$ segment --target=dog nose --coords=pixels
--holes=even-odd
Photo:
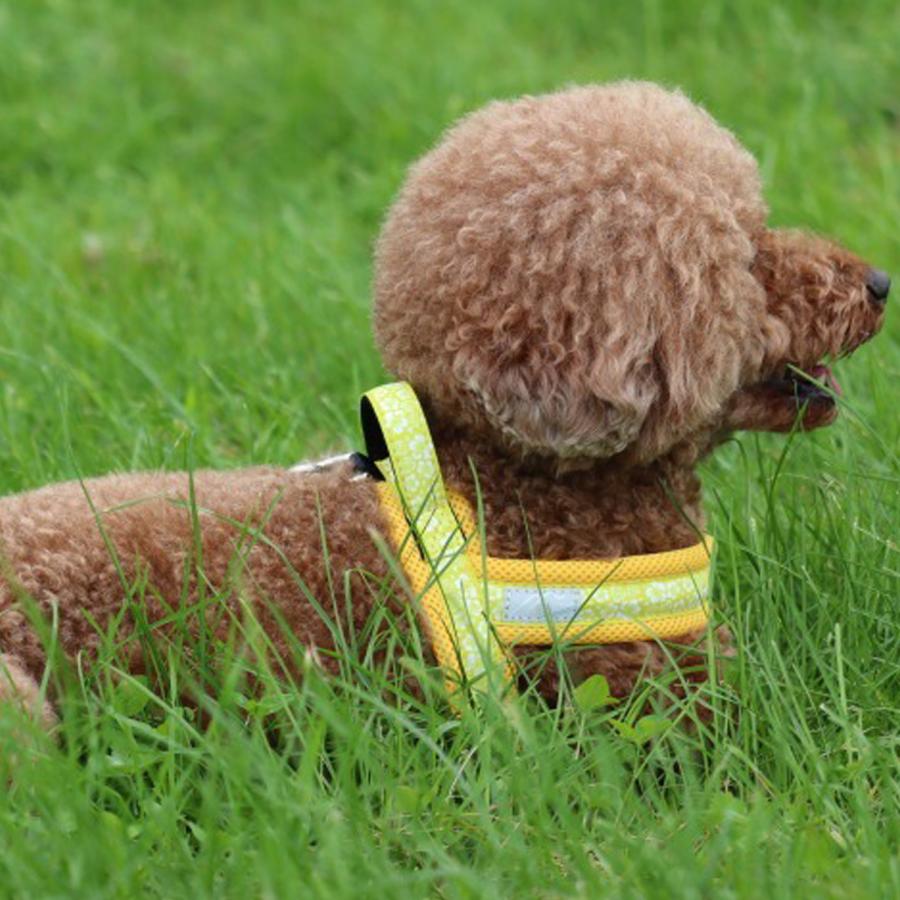
[[[885,305],[890,290],[891,280],[886,272],[876,269],[871,269],[867,275],[866,286],[871,298],[877,305]]]

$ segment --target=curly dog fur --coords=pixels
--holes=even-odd
[[[880,329],[886,304],[872,289],[872,269],[855,255],[816,236],[768,229],[756,162],[734,137],[683,95],[650,84],[623,82],[492,104],[460,121],[411,171],[382,229],[376,254],[375,331],[387,368],[413,384],[423,401],[447,483],[472,499],[481,490],[490,554],[565,559],[646,553],[689,546],[704,523],[696,463],[734,430],[813,428],[832,422],[838,412],[823,361],[851,352]],[[253,606],[276,651],[290,661],[289,633],[318,652],[324,666],[333,668],[334,632],[309,597],[325,602],[331,584],[355,583],[351,610],[327,610],[361,630],[381,601],[362,573],[390,577],[372,534],[384,530],[371,481],[352,479],[348,464],[302,473],[269,468],[221,473],[127,475],[54,486],[0,501],[4,582],[0,587],[0,695],[34,705],[47,656],[26,608],[30,600],[57,627],[58,643],[69,656],[91,657],[112,622],[126,643],[135,625],[131,613],[121,618],[125,581],[145,580],[145,616],[163,634],[172,604],[197,601],[205,586],[184,580],[189,561],[202,559],[204,585],[223,593],[216,606],[199,611],[223,637],[229,629],[224,611]],[[572,649],[564,661],[575,682],[595,672],[606,676],[615,695],[626,695],[642,675],[660,673],[671,657],[652,641]],[[561,674],[551,665],[538,675],[543,695],[553,697]],[[699,633],[681,637],[688,662],[697,658]],[[136,641],[132,668],[145,665]]]

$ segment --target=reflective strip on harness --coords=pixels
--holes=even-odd
[[[406,382],[381,386],[363,395],[362,416],[368,451],[386,480],[377,485],[382,511],[388,522],[391,542],[420,605],[428,633],[451,690],[464,678],[477,687],[503,686],[515,672],[504,648],[512,645],[593,644],[678,637],[706,625],[710,577],[711,538],[681,550],[604,560],[557,561],[491,558],[484,552],[475,515],[463,497],[445,488],[428,427],[415,393]]]

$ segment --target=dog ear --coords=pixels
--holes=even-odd
[[[612,254],[585,229],[582,257],[572,257],[567,221],[551,235],[514,234],[507,214],[483,215],[467,226],[454,225],[448,237],[440,217],[422,215],[422,198],[403,192],[378,240],[376,267],[375,333],[387,368],[426,395],[431,408],[527,452],[560,458],[614,456],[636,439],[659,393],[653,356],[656,337],[646,290],[631,298],[620,284],[621,268],[608,264]],[[448,203],[440,211],[446,218]]]
[[[634,441],[659,394],[649,356],[652,342],[639,330],[605,341],[598,338],[598,321],[592,321],[587,309],[567,310],[551,295],[544,297],[537,314],[534,303],[522,305],[522,298],[507,301],[507,317],[531,321],[530,326],[517,332],[493,326],[488,317],[448,335],[447,347],[452,353],[452,370],[457,382],[464,387],[466,404],[475,408],[510,443],[529,452],[566,459],[576,457],[606,458],[617,454]],[[549,332],[549,322],[561,333],[556,339]],[[561,334],[574,335],[563,344]]]

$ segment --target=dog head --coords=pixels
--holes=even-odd
[[[820,239],[768,230],[756,162],[734,137],[683,95],[646,83],[625,82],[488,105],[451,128],[437,147],[415,164],[383,227],[376,253],[375,332],[388,369],[412,383],[436,413],[456,420],[514,451],[570,465],[615,456],[647,462],[697,435],[730,428],[789,429],[799,415],[806,428],[828,423],[836,412],[826,360],[851,351],[881,327],[887,288],[886,276]]]

